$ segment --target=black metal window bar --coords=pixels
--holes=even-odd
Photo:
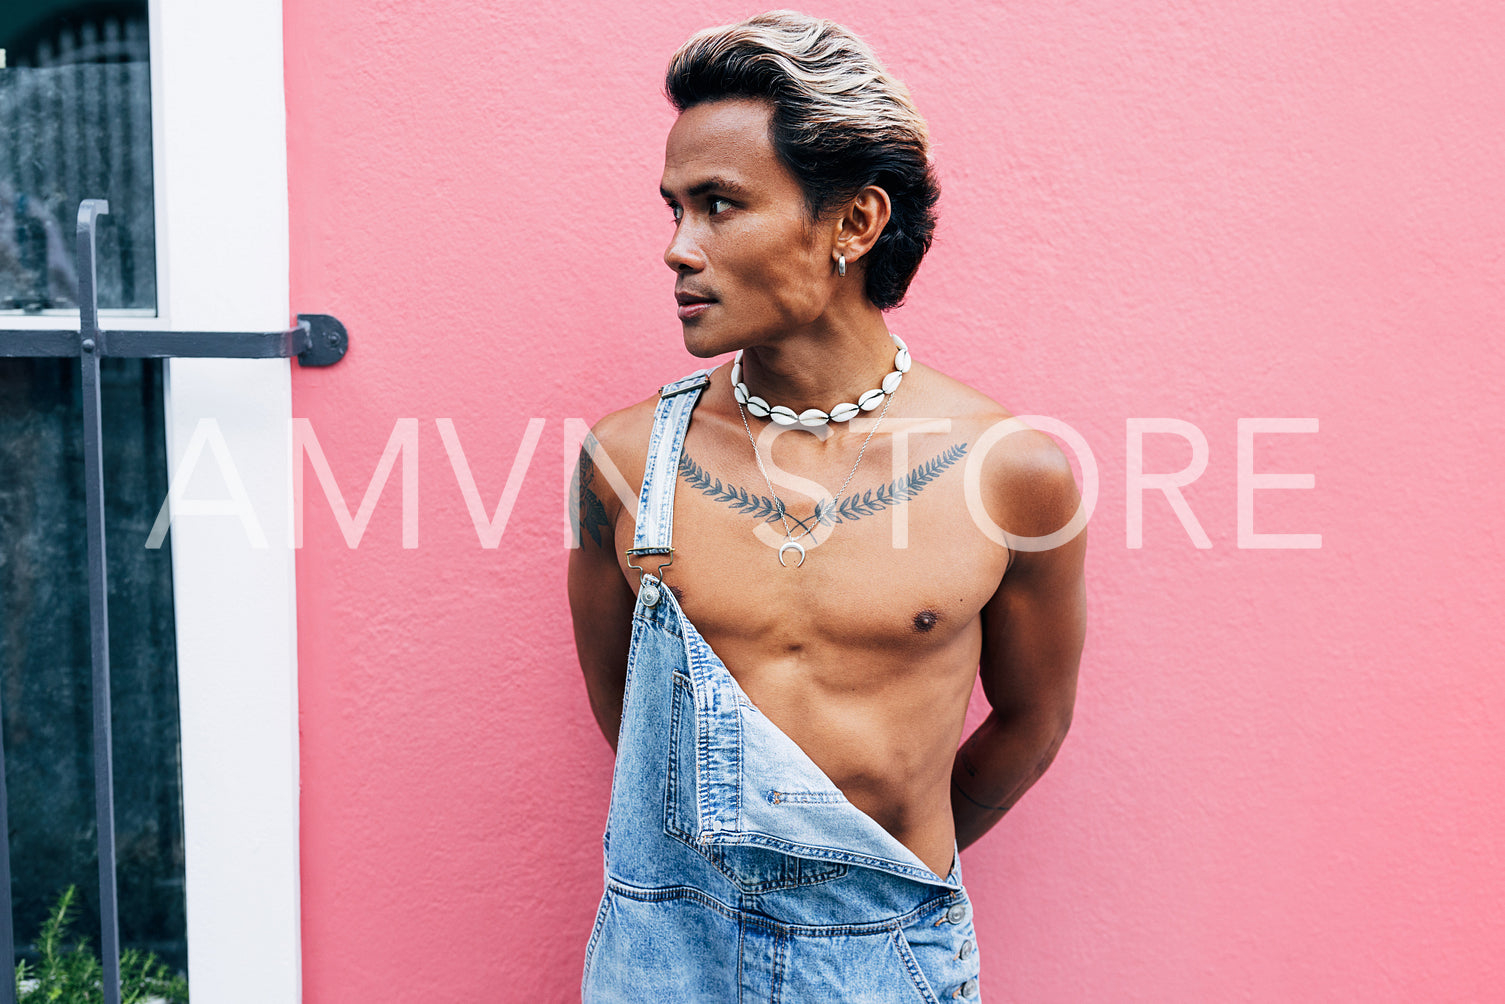
[[[98,218],[109,213],[106,199],[83,199],[77,218],[77,256],[80,314],[79,330],[0,330],[0,357],[79,357],[82,373],[86,510],[92,665],[93,727],[104,1004],[120,1004],[119,923],[116,896],[115,841],[108,634],[100,373],[100,359],[105,356],[136,358],[206,357],[229,358],[296,358],[302,366],[330,366],[342,359],[348,349],[348,335],[342,323],[330,315],[299,314],[297,327],[279,332],[175,332],[132,330],[102,331],[98,323],[96,280],[96,232]],[[0,925],[0,1004],[16,1004],[15,966],[3,742],[0,742],[0,889],[5,893]]]

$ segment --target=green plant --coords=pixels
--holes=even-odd
[[[94,1004],[102,999],[102,965],[89,946],[86,938],[79,938],[70,949],[66,945],[75,911],[76,887],[70,885],[62,892],[40,931],[37,943],[40,959],[35,968],[23,960],[16,965],[17,1004]],[[142,1004],[154,1000],[164,1000],[170,1004],[188,1004],[188,986],[184,976],[174,974],[152,953],[125,948],[120,959],[122,1004]]]

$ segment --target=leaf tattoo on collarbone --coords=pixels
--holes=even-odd
[[[824,500],[817,503],[815,516],[821,526],[855,521],[909,501],[965,455],[968,443],[960,443],[950,447],[893,481],[831,502]],[[698,491],[740,513],[768,523],[780,522],[787,513],[780,500],[739,486],[726,483],[706,470],[686,453],[682,453],[679,468],[680,476]],[[797,521],[802,526],[810,520]]]

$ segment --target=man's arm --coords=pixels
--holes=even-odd
[[[568,591],[578,655],[592,710],[603,734],[615,753],[620,726],[635,596],[624,577],[616,556],[615,529],[624,508],[594,460],[601,447],[593,433],[584,440],[573,486],[573,505],[580,546],[569,554]]]
[[[958,846],[970,846],[998,820],[1049,767],[1070,726],[1086,625],[1084,569],[1086,528],[1071,540],[1049,551],[1014,551],[1000,587],[982,611],[984,633],[979,676],[992,712],[958,750],[952,773],[952,805]],[[1066,456],[1044,434],[1033,434],[1023,450],[1014,453],[999,481],[1002,511],[1010,515],[1004,524],[1011,532],[1034,537],[1063,528],[1076,512],[1079,496]]]

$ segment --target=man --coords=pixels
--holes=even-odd
[[[976,943],[957,853],[988,830],[1048,766],[1069,726],[1085,626],[1083,531],[1056,542],[1079,517],[1076,485],[1062,451],[980,393],[918,362],[885,324],[930,245],[937,192],[923,119],[863,43],[839,26],[785,11],[694,35],[671,60],[666,92],[680,114],[668,136],[661,188],[674,224],[666,252],[687,350],[702,359],[736,352],[732,362],[667,385],[656,396],[600,420],[582,451],[578,488],[581,547],[571,553],[569,587],[578,651],[593,710],[617,757],[605,844],[607,885],[586,954],[585,1001],[930,1000],[980,997]],[[978,671],[992,714],[957,750]]]

